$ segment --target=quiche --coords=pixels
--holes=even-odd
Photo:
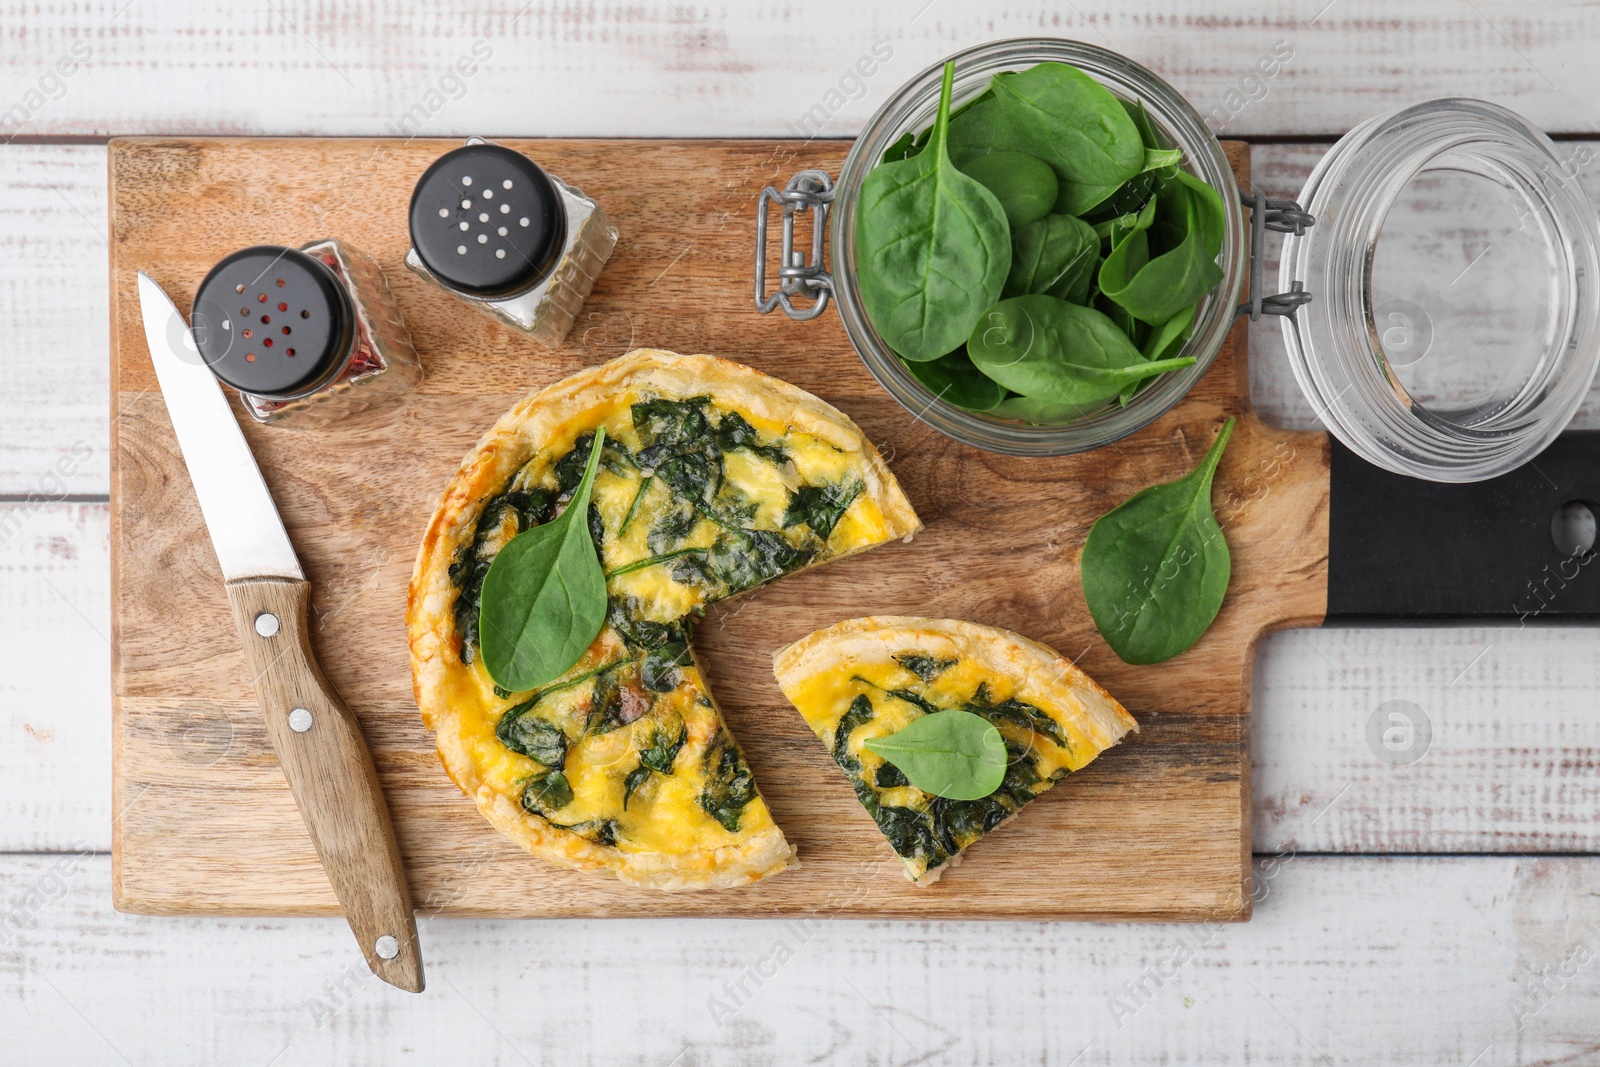
[[[410,587],[407,621],[415,697],[449,775],[493,826],[534,853],[564,867],[613,875],[626,883],[669,891],[735,886],[784,870],[795,853],[776,826],[694,660],[691,629],[706,605],[813,566],[915,533],[921,524],[880,454],[845,415],[802,390],[733,362],[706,356],[637,349],[602,366],[587,369],[522,400],[484,436],[446,488],[421,544]],[[555,518],[578,486],[600,426],[605,432],[587,520],[606,576],[608,619],[586,653],[567,673],[535,692],[508,692],[494,685],[477,654],[478,606],[483,580],[495,553],[518,532]]]
[[[847,776],[859,798],[905,866],[907,876],[918,885],[930,885],[975,842],[1016,815],[1024,805],[1139,727],[1117,701],[1058,652],[1013,632],[957,620],[886,616],[847,620],[813,633],[776,653],[773,667],[780,687]],[[1007,764],[1002,783],[991,794],[975,800],[954,800],[921,792],[898,768],[864,746],[867,740],[892,735],[923,715],[948,708],[973,712],[996,726],[1006,744]]]

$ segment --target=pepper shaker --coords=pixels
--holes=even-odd
[[[404,261],[409,269],[547,347],[559,344],[570,330],[583,303],[616,245],[619,231],[591,198],[545,171],[524,154],[475,137],[439,158],[423,173],[414,190],[409,211],[411,246]]]
[[[302,427],[321,425],[411,390],[423,379],[421,363],[380,268],[370,257],[333,238],[294,248],[271,245],[253,246],[234,252],[216,264],[201,283],[193,303],[192,326],[199,355],[219,379],[242,393],[249,413],[258,420]]]

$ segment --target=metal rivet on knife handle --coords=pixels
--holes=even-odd
[[[399,940],[393,936],[385,934],[379,937],[375,942],[374,950],[379,957],[386,960],[394,959],[399,954]]]
[[[288,723],[291,729],[297,733],[304,733],[310,730],[313,724],[313,716],[309,710],[301,707],[293,708],[288,717]]]
[[[269,638],[274,636],[279,632],[280,624],[277,616],[271,613],[260,613],[254,620],[254,628],[256,633],[263,638]]]

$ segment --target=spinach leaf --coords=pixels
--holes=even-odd
[[[646,545],[652,553],[659,555],[670,551],[691,533],[701,518],[689,502],[675,500],[658,515],[646,537]]]
[[[983,184],[998,200],[1011,227],[1016,228],[1040,218],[1050,211],[1057,197],[1058,180],[1054,171],[1045,161],[1025,153],[1005,151],[992,153],[977,157],[960,168],[969,176]]]
[[[989,703],[975,695],[966,708],[998,725],[1001,722],[1009,722],[1048,738],[1060,747],[1071,750],[1071,743],[1059,724],[1040,708],[1012,697],[996,703]]]
[[[1108,287],[1119,290],[1125,288],[1130,282],[1149,262],[1149,244],[1147,227],[1137,226],[1129,230],[1113,227],[1111,252],[1100,265],[1096,282],[1103,295]]]
[[[1089,215],[1097,210],[1116,209],[1105,205],[1115,197],[1119,203],[1137,199],[1140,190],[1129,188],[1130,183],[1099,184],[1084,184],[1061,179],[1058,185],[1058,196],[1052,207],[1054,213],[1075,216]]]
[[[868,173],[862,184],[856,211],[856,249],[859,287],[867,315],[884,340],[904,359],[933,360],[959,346],[982,313],[999,295],[1011,261],[1009,229],[1002,206],[988,189],[956,168],[945,149],[954,66],[946,63],[936,123],[927,149],[907,160],[881,164]]]
[[[886,805],[874,812],[875,820],[896,854],[909,859],[922,859],[929,868],[935,867],[949,856],[949,852],[943,848],[935,834],[931,818],[926,814],[911,808]]]
[[[864,486],[859,480],[851,479],[843,482],[802,486],[793,491],[781,524],[787,528],[803,522],[822,540],[827,540],[840,519],[863,490]]]
[[[607,674],[598,677],[591,691],[583,731],[584,737],[608,733],[628,724],[623,719],[624,704],[621,685],[613,675]]]
[[[1173,249],[1136,266],[1137,251],[1113,267],[1120,251],[1135,244],[1145,245],[1145,231],[1135,232],[1116,248],[1101,267],[1098,284],[1104,297],[1122,307],[1137,319],[1150,324],[1163,323],[1200,299],[1222,279],[1222,270],[1206,252],[1205,239],[1199,226],[1197,196],[1180,183],[1171,187],[1167,197],[1181,197],[1184,206],[1185,236]]]
[[[522,807],[529,812],[547,816],[571,803],[574,796],[569,780],[561,770],[555,770],[532,777],[526,784],[521,796]]]
[[[781,465],[789,460],[787,452],[780,444],[764,445],[760,443],[758,432],[743,416],[736,412],[728,412],[722,416],[716,429],[715,438],[718,448],[724,452],[739,449],[744,449],[764,457],[776,464]]]
[[[634,403],[631,407],[631,415],[634,427],[645,447],[640,453],[641,463],[645,452],[653,448],[664,448],[668,450],[685,450],[704,447],[712,438],[711,428],[705,410],[710,401],[709,395],[682,399],[654,398]]]
[[[654,475],[645,475],[639,482],[638,487],[618,531],[619,538],[626,534],[637,514],[648,491],[654,480]]]
[[[840,767],[850,773],[860,773],[860,763],[849,751],[848,745],[850,736],[854,729],[874,718],[875,710],[869,697],[863,693],[856,696],[836,725],[832,750],[833,757]]]
[[[723,471],[720,455],[713,456],[699,451],[679,452],[664,459],[654,470],[654,476],[670,489],[674,496],[703,509],[709,506],[717,495],[723,480]]]
[[[960,800],[976,800],[991,794],[1003,781],[1007,762],[1004,741],[993,724],[969,711],[950,709],[921,716],[890,736],[866,739],[863,746],[901,769],[912,785],[929,794]]]
[[[624,792],[623,807],[625,811],[630,797],[649,777],[651,773],[666,775],[671,773],[672,765],[687,739],[687,730],[682,718],[672,713],[668,719],[656,726],[649,744],[641,750],[639,765],[624,778]]]
[[[1215,258],[1220,251],[1226,224],[1226,214],[1220,193],[1215,188],[1189,173],[1180,169],[1174,171],[1163,187],[1164,193],[1179,185],[1190,194],[1195,210],[1195,222],[1201,234],[1202,246],[1207,256]],[[1179,220],[1177,210],[1169,210],[1169,216],[1175,225]],[[1174,198],[1169,195],[1166,199],[1170,203]]]
[[[870,681],[861,675],[853,675],[852,680],[862,683],[903,701],[925,712],[931,713],[940,709],[930,701],[912,690],[905,688],[887,688]]]
[[[1158,663],[1189,649],[1212,623],[1224,599],[1231,572],[1230,552],[1210,504],[1213,478],[1234,424],[1229,418],[1195,471],[1175,481],[1146,488],[1100,518],[1091,529],[1082,555],[1081,576],[1085,598],[1098,629],[1121,660],[1134,664]]]
[[[641,683],[645,689],[654,692],[669,692],[677,687],[681,679],[681,674],[678,668],[692,665],[693,661],[687,644],[679,640],[648,651],[641,665]]]
[[[707,561],[712,572],[729,589],[730,595],[769,581],[799,567],[810,560],[811,552],[792,546],[776,531],[748,529],[724,530],[707,553]]]
[[[957,664],[959,660],[955,658],[940,658],[920,653],[901,653],[893,657],[896,662],[918,676],[925,683],[931,683],[948,668]]]
[[[1024,71],[997,73],[992,82],[995,99],[1021,149],[1044,159],[1067,181],[1083,185],[1118,185],[1138,174],[1144,162],[1144,146],[1137,127],[1119,100],[1091,76],[1067,64],[1046,61]]]
[[[968,341],[968,350],[978,370],[1023,396],[1083,408],[1115,396],[1125,384],[1194,363],[1192,358],[1154,362],[1145,361],[1124,332],[1101,313],[1048,295],[1031,295],[1007,299],[991,308]]]
[[[1145,358],[1151,360],[1166,358],[1171,352],[1176,351],[1190,335],[1198,305],[1190,305],[1157,327],[1146,341],[1142,349]]]
[[[496,736],[508,749],[529,757],[551,768],[560,770],[563,766],[567,749],[567,739],[561,728],[553,723],[531,713],[532,701],[507,709],[496,726]]]
[[[1086,302],[1099,257],[1100,241],[1093,227],[1071,215],[1049,214],[1033,222],[1018,228],[1014,235],[1012,263],[1003,292],[1004,297],[1046,293],[1077,304]]]
[[[976,370],[963,347],[936,360],[919,362],[903,361],[905,365],[916,378],[938,398],[971,411],[989,411],[1005,398],[1008,390]]]
[[[874,784],[880,789],[895,788],[910,785],[909,781],[897,767],[885,761],[879,768],[875,776]]]
[[[576,663],[598,634],[606,616],[606,588],[596,546],[587,525],[590,495],[602,448],[591,448],[586,467],[566,509],[554,520],[518,534],[497,553],[484,581],[478,626],[484,665],[493,681],[511,692],[529,690],[555,679]],[[604,428],[597,430],[596,442],[603,446]]]
[[[492,562],[488,545],[508,532],[513,536],[552,518],[555,496],[548,489],[536,488],[527,490],[509,490],[492,499],[484,506],[476,525],[472,542],[460,551],[449,567],[448,576],[459,592],[453,607],[455,627],[461,641],[460,659],[464,664],[472,664],[477,653],[479,612],[483,581]]]
[[[719,525],[726,527],[742,527],[752,522],[759,510],[759,503],[737,485],[724,481],[715,499],[708,505],[702,508],[702,513]]]
[[[1011,396],[989,412],[994,416],[1042,426],[1060,426],[1084,417],[1094,409],[1089,405],[1023,396]]]
[[[1152,198],[1139,210],[1114,217],[1092,225],[1096,235],[1103,240],[1108,240],[1114,245],[1120,242],[1124,234],[1136,230],[1148,230],[1155,220],[1156,200]]]
[[[737,832],[743,809],[757,796],[751,772],[736,747],[726,733],[719,729],[705,755],[706,784],[698,799],[699,806],[730,832]]]
[[[946,143],[946,150],[952,163],[963,169],[976,159],[990,154],[1021,150],[1021,143],[1011,126],[1000,104],[994,100],[992,92],[987,91],[983,96],[953,111],[949,119]],[[932,127],[924,134],[931,135]]]

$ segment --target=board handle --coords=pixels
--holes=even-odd
[[[1331,444],[1327,624],[1515,622],[1600,622],[1600,567],[1596,567],[1595,517],[1600,511],[1600,431],[1568,431],[1526,465],[1484,482],[1438,483],[1406,477],[1373,466],[1336,440]],[[1568,542],[1571,533],[1586,533],[1588,537]]]
[[[387,983],[415,993],[424,990],[423,970],[410,892],[384,796],[357,720],[325,678],[310,647],[308,625],[310,583],[289,578],[251,578],[228,582],[226,586],[271,742],[326,873],[372,972]]]

